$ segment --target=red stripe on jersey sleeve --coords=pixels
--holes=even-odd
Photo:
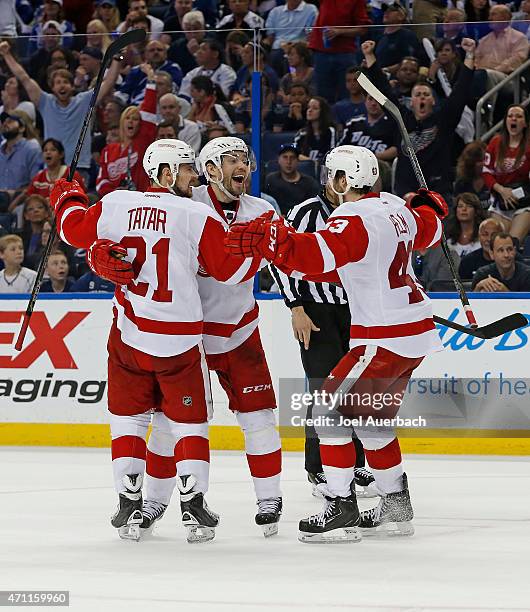
[[[98,239],[97,228],[97,224],[102,212],[102,205],[101,201],[88,208],[80,201],[72,200],[68,200],[59,212],[56,218],[56,223],[58,232],[61,238],[69,244],[79,248],[89,248],[94,241]]]
[[[205,224],[199,244],[199,255],[198,259],[200,264],[208,274],[217,280],[231,284],[235,284],[251,279],[261,267],[261,257],[257,257],[252,259],[231,255],[226,251],[224,246],[225,230],[222,224],[212,217],[208,217]]]

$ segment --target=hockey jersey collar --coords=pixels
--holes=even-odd
[[[365,199],[374,198],[378,198],[380,197],[380,193],[378,192],[370,192],[361,196],[360,200]]]
[[[211,185],[208,185],[207,190],[208,194],[210,197],[216,211],[227,224],[230,225],[236,220],[240,203],[240,199],[235,199],[234,218],[230,221],[226,218],[222,204],[218,199]]]
[[[147,190],[147,192],[168,193],[170,193],[170,191],[166,188],[155,186],[150,186]]]

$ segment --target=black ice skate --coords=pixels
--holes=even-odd
[[[282,511],[282,497],[276,497],[259,500],[257,502],[258,508],[258,512],[255,517],[256,524],[262,527],[264,536],[269,537],[278,534],[278,524]]]
[[[413,518],[413,510],[410,499],[408,488],[407,476],[403,473],[403,489],[402,491],[385,495],[381,498],[377,506],[369,510],[361,512],[360,526],[364,536],[371,536],[375,535],[388,536],[409,536],[414,534],[414,528],[411,522]]]
[[[142,514],[142,495],[141,490],[143,479],[142,474],[132,474],[123,476],[122,481],[125,487],[125,491],[119,494],[119,503],[117,511],[111,518],[111,524],[118,529],[120,538],[138,541],[140,537],[140,525],[143,519]]]
[[[209,509],[207,505],[202,492],[195,491],[196,481],[195,476],[189,475],[177,478],[177,483],[180,493],[182,518],[183,524],[187,530],[187,541],[190,543],[199,543],[212,540],[215,536],[215,529],[219,524],[220,520],[218,515]]]
[[[326,478],[324,472],[314,473],[308,472],[307,475],[308,480],[312,487],[312,495],[317,498],[324,499],[324,495],[323,494],[318,487],[318,485],[326,483]]]
[[[152,534],[154,530],[156,522],[161,519],[167,509],[167,505],[161,503],[153,500],[144,500],[142,510],[143,520],[140,526],[146,535]]]
[[[374,476],[370,470],[363,467],[354,467],[354,480],[352,484],[354,483],[356,492],[358,498],[371,498],[381,496],[381,493],[377,487]]]
[[[325,505],[323,510],[317,514],[300,521],[298,539],[303,542],[310,543],[334,543],[357,542],[361,540],[361,535],[358,528],[360,517],[355,494],[345,497],[325,497]]]

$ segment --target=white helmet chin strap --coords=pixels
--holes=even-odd
[[[233,200],[237,200],[240,196],[237,196],[230,192],[223,184],[224,178],[224,174],[222,168],[222,160],[218,157],[216,157],[216,160],[211,160],[214,164],[219,170],[221,174],[220,179],[215,179],[208,173],[209,182],[214,183],[219,189],[222,193],[228,197]],[[245,192],[243,190],[243,195]]]
[[[224,185],[223,184],[224,177],[221,169],[221,178],[217,180],[210,177],[210,182],[214,183],[220,190],[221,192],[231,199],[234,200],[238,199],[239,196],[237,196],[228,191]]]

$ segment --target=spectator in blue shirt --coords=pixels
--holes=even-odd
[[[63,251],[57,249],[50,254],[46,268],[46,272],[48,276],[48,280],[43,281],[40,291],[43,293],[58,293],[69,292],[73,290],[73,280],[69,276],[69,266],[67,258]]]
[[[28,140],[25,135],[26,127],[22,118],[22,111],[13,111],[9,113],[4,113],[0,116],[1,126],[1,131],[4,141],[0,147],[0,193],[1,197],[0,204],[0,210],[5,211],[15,194],[25,189],[29,184],[31,179],[42,167],[41,147],[36,140]]]
[[[378,64],[382,67],[387,69],[392,73],[396,72],[401,61],[404,57],[409,56],[420,57],[423,53],[416,35],[411,31],[403,27],[407,20],[407,14],[405,9],[398,3],[388,6],[384,12],[383,19],[385,26],[384,32],[377,44],[376,53]]]
[[[74,292],[82,292],[95,293],[108,292],[113,293],[115,289],[115,285],[110,281],[103,279],[96,275],[91,270],[81,276],[73,285],[70,290]]]
[[[45,0],[41,8],[42,12],[36,17],[35,22],[31,31],[32,37],[30,40],[30,52],[32,53],[44,45],[43,35],[49,23],[55,24],[57,31],[62,35],[62,41],[60,44],[65,47],[71,48],[74,42],[73,33],[75,29],[72,23],[64,19],[64,13],[62,4],[62,0]]]
[[[248,95],[249,89],[249,83],[252,77],[254,58],[254,50],[255,46],[253,42],[249,42],[243,48],[241,54],[243,65],[237,72],[236,79],[232,89],[232,93],[238,93],[244,96]],[[266,64],[266,58],[264,49],[258,44],[257,49],[259,58],[258,62],[261,67],[263,75],[267,78],[268,84],[271,90],[275,93],[277,92],[279,83],[277,74],[270,66]]]
[[[174,83],[177,89],[179,88],[183,77],[182,71],[179,65],[167,59],[168,46],[164,43],[158,40],[152,40],[146,45],[144,57],[146,63],[152,66],[155,71],[164,71],[171,75]],[[127,104],[139,105],[143,99],[147,82],[147,76],[140,66],[134,66],[130,71],[120,89],[119,97]]]
[[[306,40],[309,28],[313,26],[318,12],[317,7],[302,0],[287,0],[285,5],[276,7],[271,10],[266,20],[267,38],[273,49],[280,49],[286,43]]]
[[[490,0],[465,0],[464,6],[464,10],[466,14],[466,23],[467,36],[474,39],[477,42],[491,31],[488,23],[489,17],[489,13],[491,6]]]
[[[285,64],[284,55],[285,48],[288,43],[299,41],[304,41],[307,39],[308,31],[313,25],[316,19],[318,11],[315,5],[306,3],[304,0],[287,0],[285,5],[276,7],[271,10],[267,18],[266,23],[267,35],[266,42],[272,46],[271,59],[272,66],[281,74],[281,65]]]
[[[332,110],[333,115],[337,123],[345,126],[353,117],[366,113],[365,103],[364,105],[365,97],[364,91],[357,81],[356,76],[360,69],[359,67],[353,66],[346,71],[345,80],[345,84],[346,88],[349,93],[349,97],[338,101],[333,105]]]
[[[0,53],[9,69],[24,87],[30,99],[38,109],[43,119],[45,140],[52,137],[62,142],[65,150],[65,161],[67,165],[71,164],[83,120],[88,110],[93,91],[93,89],[74,95],[73,75],[67,70],[61,69],[56,70],[51,74],[50,81],[52,93],[43,92],[37,82],[31,78],[25,70],[15,59],[11,53],[10,45],[5,41],[0,43]],[[105,98],[112,90],[118,76],[121,65],[119,61],[113,61],[103,82],[98,96],[98,100]],[[79,158],[78,169],[84,180],[88,182],[91,159],[90,139],[86,138]]]

